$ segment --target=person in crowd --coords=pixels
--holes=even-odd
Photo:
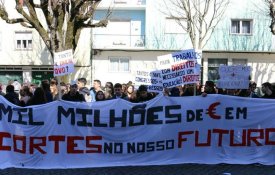
[[[3,96],[6,94],[3,92],[3,86],[1,82],[0,84],[0,95]]]
[[[56,79],[51,79],[50,84],[50,90],[53,98],[53,102],[54,101],[59,99],[59,94],[57,84],[58,86],[58,83]]]
[[[129,98],[130,98],[133,92],[134,94],[135,90],[135,87],[132,85],[128,85],[126,89],[126,93],[125,93],[128,99]]]
[[[184,85],[184,91],[182,95],[183,96],[194,96],[194,85],[192,84],[188,84]]]
[[[211,94],[216,94],[217,92],[215,87],[215,83],[212,81],[206,81],[205,84],[204,89],[204,93]]]
[[[12,85],[12,84],[14,81],[13,80],[9,80],[7,84],[8,85]]]
[[[114,87],[112,82],[106,82],[105,85],[104,89],[105,93],[106,100],[107,99],[111,99],[114,95]]]
[[[24,107],[28,104],[27,103],[33,95],[30,90],[30,87],[26,85],[22,86],[22,87],[20,91],[20,103],[19,105],[23,107]]]
[[[30,88],[29,86],[30,90],[30,91],[33,95],[34,93],[34,92],[37,87],[37,85],[35,84],[30,84]]]
[[[105,96],[105,99],[108,100],[113,99],[114,95],[114,89],[110,87],[106,87],[104,92]]]
[[[97,90],[95,97],[96,101],[105,101],[106,97],[105,99],[105,95],[103,91],[99,90],[98,92]]]
[[[234,96],[238,96],[238,89],[225,89],[225,95]]]
[[[127,94],[127,84],[123,83],[122,86],[122,92],[125,94]]]
[[[240,89],[236,95],[236,96],[243,97],[249,97],[250,95],[250,90],[248,89]]]
[[[254,82],[250,82],[249,84],[249,88],[247,89],[240,89],[237,94],[238,96],[243,97],[258,98],[257,94],[255,92],[256,87],[256,83]]]
[[[105,85],[104,89],[105,88],[109,87],[112,88],[114,87],[112,82],[106,82]]]
[[[134,85],[131,84],[127,86],[126,96],[125,99],[131,102],[135,102],[136,100],[136,93]]]
[[[21,84],[16,80],[18,79],[14,79],[14,82],[13,80],[12,84],[14,87],[15,94],[16,92],[18,95],[21,88]]]
[[[226,95],[226,90],[222,88],[217,88],[217,94],[224,95]]]
[[[121,98],[125,99],[126,97],[127,96],[123,93],[122,88],[122,84],[118,83],[117,82],[114,86],[114,95],[112,99],[116,99]]]
[[[91,101],[93,101],[91,102],[95,101],[95,96],[97,91],[102,90],[101,85],[101,81],[99,80],[94,80],[93,83],[93,87],[90,88]]]
[[[65,94],[69,93],[68,92],[67,86],[65,82],[60,82],[61,93],[61,97]]]
[[[70,83],[66,83],[66,92],[68,93],[70,91],[71,83],[74,82],[76,81],[73,81]]]
[[[78,89],[79,93],[83,95],[85,97],[85,101],[87,102],[91,102],[92,101],[90,93],[90,91],[86,86],[87,82],[86,78],[78,78],[77,85],[78,85]]]
[[[257,86],[256,82],[250,81],[249,86],[249,97],[254,98],[259,98],[259,97],[256,92]]]
[[[46,96],[47,102],[52,102],[53,101],[53,97],[51,93],[50,87],[50,83],[49,80],[46,79],[41,81],[41,86],[44,91],[44,92]]]
[[[146,85],[140,85],[137,91],[137,98],[136,102],[144,102],[152,99],[155,97],[150,93],[148,92],[147,87]]]
[[[127,86],[132,85],[133,85],[135,84],[131,81],[128,81],[127,84]]]
[[[170,91],[169,96],[174,97],[179,97],[180,95],[180,91],[178,87],[174,87],[170,89]]]
[[[263,94],[264,94],[261,98],[275,99],[275,94],[271,84],[272,83],[266,82],[264,84],[263,82],[261,89]]]
[[[170,89],[168,88],[163,88],[163,95],[165,96],[169,96],[170,94]]]
[[[72,81],[70,87],[70,91],[66,94],[65,94],[62,96],[62,100],[68,101],[81,102],[85,102],[85,100],[84,96],[77,91],[77,87],[78,87],[76,82],[74,81]]]
[[[202,91],[201,90],[203,85],[201,83],[197,83],[195,84],[196,88],[196,95],[201,95]]]
[[[46,94],[43,88],[41,87],[37,87],[34,92],[33,96],[29,99],[26,106],[35,105],[39,105],[44,104],[48,102],[47,99]]]
[[[180,96],[182,96],[184,92],[184,87],[181,85],[176,87],[178,88],[180,92]]]
[[[16,105],[19,105],[20,101],[19,100],[19,95],[15,92],[14,87],[13,85],[7,85],[6,90],[6,94],[4,96],[8,101]]]

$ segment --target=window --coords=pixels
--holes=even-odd
[[[129,70],[129,60],[131,60],[127,57],[111,57],[109,58],[110,60],[110,64],[109,71],[112,72],[129,72],[130,68]]]
[[[15,32],[16,48],[18,50],[31,50],[32,48],[32,32]]]
[[[168,34],[183,34],[187,32],[183,29],[186,28],[188,27],[186,27],[187,25],[186,20],[182,19],[179,20],[179,21],[172,18],[166,18],[165,23],[165,33]],[[180,25],[179,23],[180,21]]]
[[[208,80],[216,82],[219,78],[219,66],[222,65],[227,65],[227,61],[228,63],[227,59],[208,59]]]
[[[247,59],[232,59],[232,65],[247,65]]]
[[[248,35],[252,34],[252,20],[238,20],[235,19],[231,20],[231,34],[250,34]]]

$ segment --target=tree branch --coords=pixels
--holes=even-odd
[[[23,18],[16,18],[10,19],[6,10],[3,3],[0,3],[0,19],[1,17],[4,21],[5,19],[5,22],[9,24],[22,23],[29,22]]]

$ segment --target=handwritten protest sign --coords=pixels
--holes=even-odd
[[[176,52],[174,53],[161,56],[158,57],[158,69],[161,70],[161,73],[163,81],[163,87],[165,88],[169,88],[174,87],[185,84],[191,84],[199,82],[200,78],[200,66],[199,62],[201,62],[201,51],[196,52],[193,48],[188,50],[184,50],[180,52]]]
[[[217,86],[220,88],[233,89],[248,89],[249,87],[249,78],[251,71],[251,66],[235,65],[230,66],[222,65],[219,68],[219,74],[220,78],[217,83]]]
[[[61,76],[74,72],[73,54],[72,50],[67,50],[65,51],[54,53],[54,76]]]
[[[153,71],[149,70],[137,70],[135,73],[135,85],[148,85],[148,91],[153,92],[162,92],[163,90],[162,80],[161,76],[161,72],[158,70]]]

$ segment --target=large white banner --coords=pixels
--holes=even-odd
[[[47,169],[58,168],[74,168],[117,166],[159,165],[186,163],[219,164],[217,163],[244,164],[258,163],[266,165],[275,165],[275,107],[275,100],[243,98],[239,97],[216,95],[184,97],[166,97],[160,95],[146,103],[136,104],[120,99],[88,103],[80,103],[61,101],[56,101],[43,105],[21,108],[13,105],[0,96],[0,168],[14,167]]]

